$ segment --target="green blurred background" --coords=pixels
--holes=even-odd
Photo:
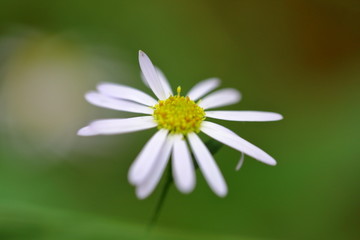
[[[0,240],[27,239],[235,239],[359,239],[360,235],[360,125],[360,4],[359,0],[269,1],[204,1],[150,1],[0,0],[0,236]],[[240,153],[225,146],[215,156],[229,186],[229,195],[222,200],[213,194],[198,172],[196,189],[189,195],[180,194],[173,186],[170,191],[157,225],[150,234],[145,233],[163,182],[147,200],[136,200],[133,187],[127,182],[127,172],[131,163],[154,130],[124,135],[85,138],[76,136],[76,131],[92,120],[100,118],[133,116],[129,114],[94,107],[84,101],[83,94],[102,81],[123,83],[150,92],[140,81],[137,52],[141,48],[164,71],[173,87],[181,85],[185,92],[198,81],[215,76],[222,79],[224,87],[235,87],[243,93],[243,100],[229,109],[274,111],[284,114],[284,121],[269,123],[222,123],[267,152],[279,161],[276,167],[266,166],[246,156],[242,171],[234,171]]]

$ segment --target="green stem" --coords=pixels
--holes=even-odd
[[[149,225],[149,230],[151,230],[157,221],[159,217],[161,210],[164,204],[165,199],[170,188],[171,184],[173,180],[171,172],[171,167],[168,168],[167,178],[158,201],[156,205],[155,210],[150,220]]]

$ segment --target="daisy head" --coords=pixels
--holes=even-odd
[[[276,161],[269,155],[259,148],[243,139],[230,130],[220,125],[207,120],[209,118],[233,121],[274,121],[283,119],[280,114],[270,112],[254,111],[214,111],[208,110],[236,103],[240,100],[241,94],[234,88],[212,91],[220,85],[220,80],[215,78],[207,79],[196,84],[187,94],[183,94],[180,85],[174,94],[170,85],[161,71],[153,65],[151,61],[144,52],[139,51],[139,60],[143,81],[152,91],[157,99],[141,91],[127,86],[111,83],[102,83],[97,86],[97,91],[88,92],[85,97],[89,102],[97,106],[116,110],[142,114],[142,116],[127,118],[96,120],[78,131],[78,135],[85,136],[120,134],[138,131],[153,128],[157,128],[156,132],[145,145],[131,166],[128,175],[129,182],[136,187],[136,195],[140,198],[144,198],[152,193],[160,179],[170,159],[174,181],[178,189],[184,193],[189,193],[194,189],[196,181],[193,157],[213,192],[222,197],[227,194],[227,186],[222,174],[209,150],[197,134],[201,132],[214,139],[242,153],[242,157],[237,167],[239,169],[243,161],[243,154],[249,155],[255,159],[269,165],[275,165]]]
[[[158,128],[163,128],[168,130],[170,134],[179,134],[186,135],[192,132],[199,132],[202,122],[205,118],[205,112],[203,108],[199,106],[196,102],[192,100],[187,96],[181,96],[181,88],[180,85],[177,89],[177,95],[171,96],[164,100],[160,100],[154,107],[153,116],[158,125]]]

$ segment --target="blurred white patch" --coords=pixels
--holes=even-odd
[[[102,81],[119,81],[112,76],[117,76],[115,66],[119,69],[119,65],[90,51],[88,46],[84,47],[79,41],[72,41],[62,37],[35,33],[23,37],[3,38],[0,42],[0,65],[1,69],[0,92],[0,115],[1,123],[0,129],[8,135],[10,141],[16,144],[16,148],[39,152],[50,152],[64,155],[80,141],[76,133],[79,127],[87,123],[88,116],[95,111],[84,99],[85,90],[90,88],[96,83]]]
[[[238,171],[240,170],[244,162],[244,159],[245,155],[242,151],[241,153],[241,156],[239,161],[237,165],[236,166],[235,170]]]

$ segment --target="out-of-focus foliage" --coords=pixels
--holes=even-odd
[[[158,239],[356,239],[359,235],[360,203],[360,150],[359,146],[360,118],[360,2],[355,0],[311,1],[204,1],[87,1],[1,0],[0,5],[0,239]],[[125,135],[84,138],[76,137],[76,131],[92,119],[130,116],[132,115],[90,106],[82,97],[85,92],[95,88],[96,82],[109,81],[130,85],[150,93],[140,80],[137,53],[139,49],[144,50],[165,73],[173,87],[180,85],[185,93],[195,82],[210,77],[220,77],[225,87],[236,87],[243,93],[243,101],[230,109],[275,111],[284,114],[284,121],[269,123],[222,123],[274,156],[279,161],[276,167],[265,166],[247,156],[240,172],[234,170],[240,154],[224,146],[215,156],[229,186],[229,195],[223,199],[216,197],[206,185],[201,174],[197,174],[197,186],[191,195],[182,195],[175,188],[171,189],[157,225],[148,236],[146,230],[162,185],[146,200],[138,201],[127,179],[127,169],[154,130]]]

